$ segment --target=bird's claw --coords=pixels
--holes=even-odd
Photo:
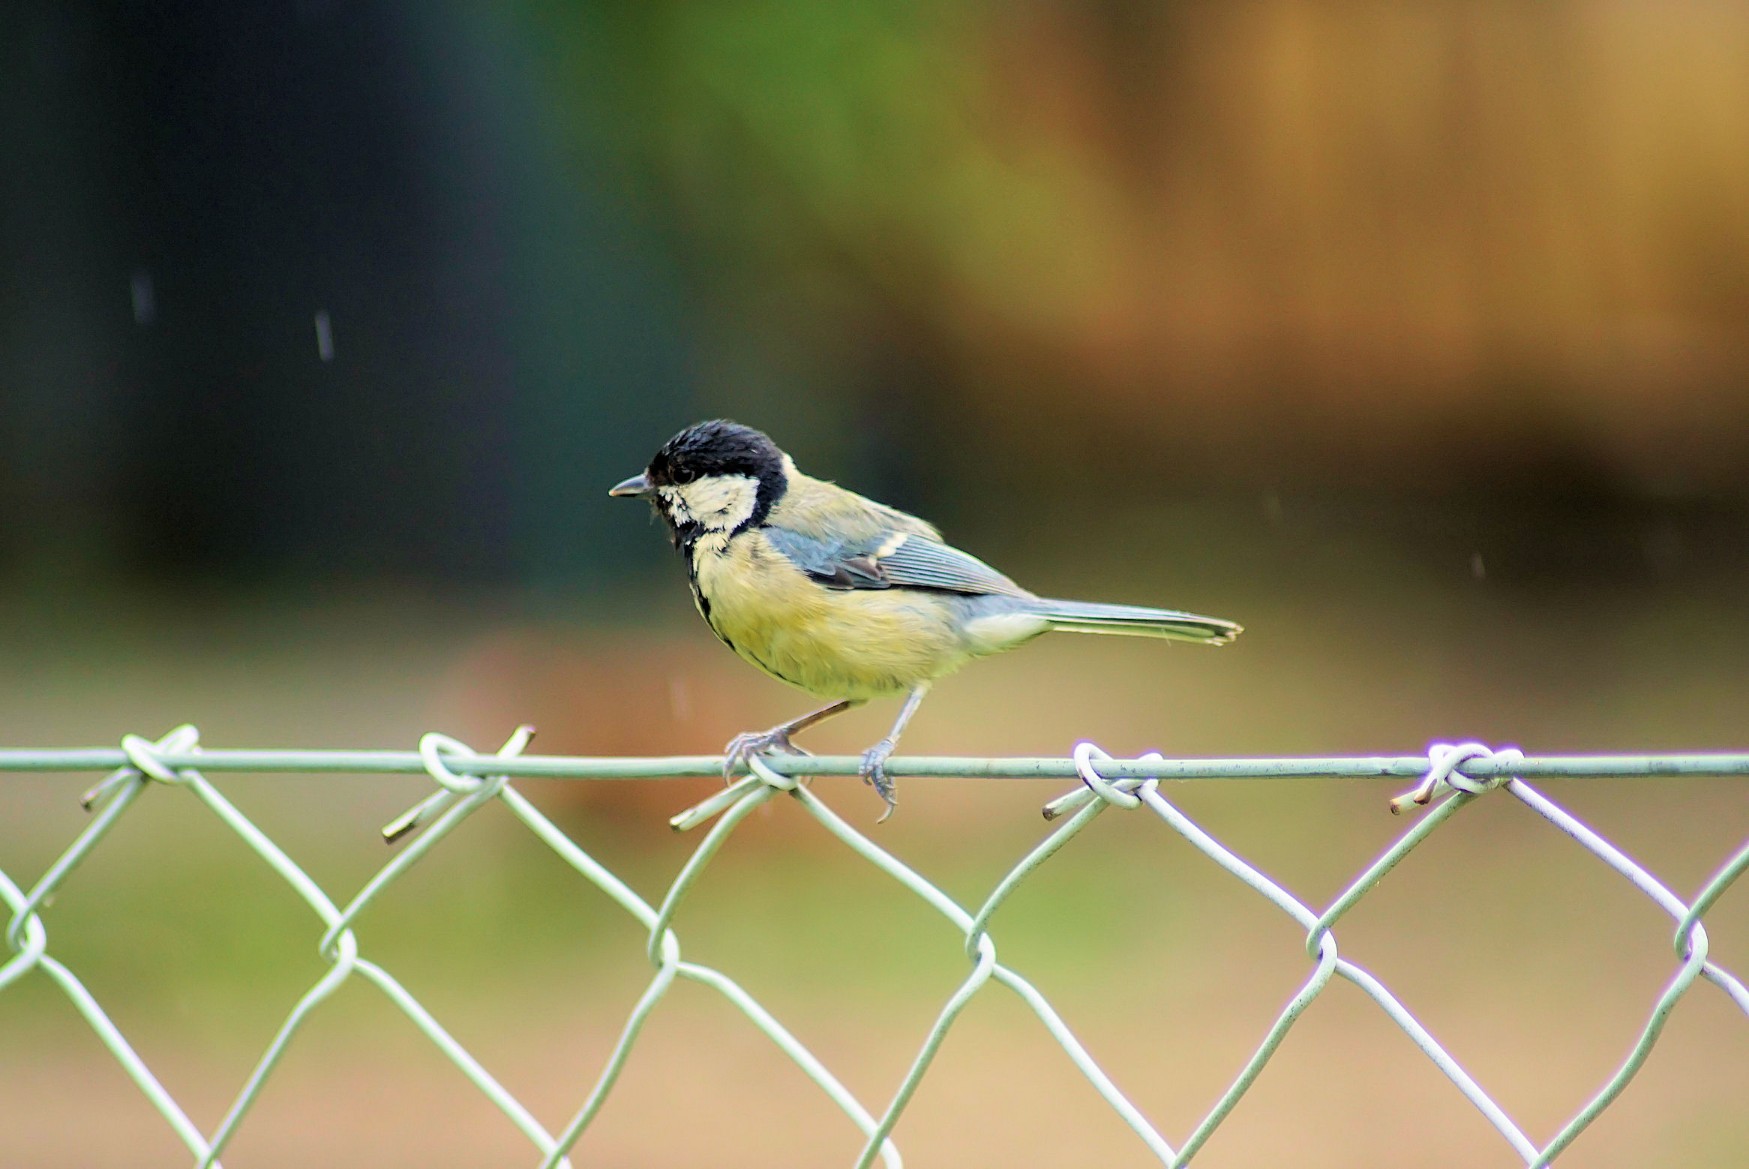
[[[865,782],[871,784],[886,804],[886,809],[876,822],[883,822],[891,816],[896,809],[896,792],[894,783],[885,770],[885,763],[897,746],[891,739],[882,739],[863,753],[859,772]]]
[[[788,726],[784,726],[761,732],[749,732],[738,735],[726,746],[723,773],[725,782],[731,782],[735,771],[746,764],[753,755],[775,751],[798,755],[810,755],[808,751],[793,744]]]

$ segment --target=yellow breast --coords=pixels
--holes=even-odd
[[[730,539],[703,537],[693,551],[693,566],[702,609],[715,632],[742,657],[773,676],[824,698],[872,698],[896,695],[957,668],[968,659],[946,600],[914,590],[827,590],[809,579],[755,530]]]

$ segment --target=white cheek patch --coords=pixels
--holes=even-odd
[[[689,484],[660,488],[663,502],[678,523],[695,522],[713,530],[731,530],[751,519],[757,503],[758,481],[750,476],[724,475],[704,478]]]
[[[658,488],[657,494],[659,505],[672,522],[678,526],[692,522],[692,516],[677,488],[669,487]]]

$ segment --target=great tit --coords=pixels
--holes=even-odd
[[[747,661],[778,679],[833,702],[765,732],[740,734],[726,746],[725,777],[754,754],[775,749],[798,754],[791,735],[873,698],[906,696],[889,733],[862,754],[861,773],[887,803],[883,821],[897,803],[884,765],[932,682],[976,658],[1007,650],[1053,630],[1152,637],[1220,645],[1242,631],[1231,621],[1171,610],[1040,598],[974,557],[944,543],[935,526],[799,470],[791,459],[761,432],[724,419],[688,426],[658,449],[645,471],[612,487],[610,497],[649,498],[685,561],[695,606],[719,639]]]

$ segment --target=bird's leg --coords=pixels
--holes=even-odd
[[[863,753],[860,772],[865,782],[872,784],[886,804],[886,809],[876,823],[884,822],[896,808],[895,786],[885,770],[885,762],[895,750],[901,734],[928,691],[928,683],[917,686],[910,692],[888,734]]]
[[[724,776],[727,782],[737,767],[744,765],[751,756],[777,748],[788,753],[805,755],[809,752],[794,746],[790,736],[835,715],[851,709],[860,704],[860,700],[847,699],[836,702],[766,731],[744,733],[736,736],[725,748]]]

